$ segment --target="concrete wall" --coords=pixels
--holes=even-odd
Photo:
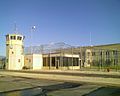
[[[29,69],[33,69],[33,55],[25,55],[24,58],[24,66]]]
[[[42,69],[43,65],[43,61],[42,54],[32,54],[30,55],[25,55],[24,60],[24,66],[28,68],[29,69],[37,70]]]
[[[43,65],[43,61],[42,54],[33,54],[33,70],[35,70],[42,69]]]

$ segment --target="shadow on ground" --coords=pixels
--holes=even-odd
[[[64,83],[52,85],[46,86],[39,86],[31,88],[21,89],[8,91],[4,92],[0,92],[0,96],[47,96],[47,93],[50,92],[58,90],[65,89],[74,88],[80,86],[81,84],[76,83],[64,82]]]
[[[106,87],[102,87],[95,90],[87,94],[83,95],[84,96],[120,96],[120,87],[112,87],[108,86]]]
[[[82,85],[83,84],[73,83],[69,82],[65,82],[61,84],[57,84],[48,86],[41,86],[43,94],[46,96],[47,96],[47,93],[50,92],[59,90],[64,89],[66,89],[78,87]],[[35,95],[38,96],[42,96],[40,95]]]
[[[88,86],[86,87],[82,87],[82,86],[86,86],[86,85],[77,83],[69,82],[65,82],[63,83],[56,84],[45,86],[38,86],[30,88],[21,89],[2,92],[0,92],[0,96],[62,96],[64,95],[62,94],[66,92],[66,95],[63,96],[68,96],[70,96],[68,95],[73,96],[77,91],[74,90],[78,90],[80,93],[80,91],[84,91],[87,90],[88,87],[89,90]],[[100,87],[91,91],[88,93],[83,95],[79,93],[75,95],[78,96],[120,96],[120,87],[115,87],[107,86],[105,87]],[[53,93],[51,92],[55,93],[53,92],[58,91],[60,94],[57,93],[56,95],[48,95],[48,93]],[[19,81],[19,79],[15,79],[14,81]],[[92,88],[91,86],[90,88]],[[70,92],[71,90],[71,94]]]

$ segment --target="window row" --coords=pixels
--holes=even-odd
[[[107,56],[108,56],[113,53],[113,55],[118,55],[118,54],[117,50],[114,50],[110,52],[109,51],[103,52],[92,52],[92,56],[99,55],[101,56],[105,54]],[[90,52],[88,52],[87,54],[89,57],[90,53]]]
[[[9,36],[7,36],[6,38],[7,42],[9,40],[22,40],[22,37],[20,36],[10,36],[10,39]]]

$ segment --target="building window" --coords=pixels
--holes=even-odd
[[[17,40],[19,40],[19,36],[18,35]]]
[[[109,51],[108,52],[107,50],[106,55],[109,55]]]
[[[106,51],[106,58],[110,58],[110,52],[108,51]]]
[[[20,62],[20,59],[18,59],[18,62]]]
[[[13,36],[13,40],[16,40],[16,36]]]
[[[90,58],[90,52],[87,52],[87,57]]]
[[[114,50],[113,53],[113,55],[117,55],[117,50]]]
[[[87,56],[90,56],[90,52],[86,53],[89,55]]]
[[[73,58],[73,66],[79,66],[78,61],[80,59],[76,58]]]
[[[102,52],[100,52],[101,57],[102,56]]]
[[[10,36],[11,41],[12,40],[16,40],[16,36]]]
[[[10,36],[11,41],[13,38],[13,36]]]
[[[92,56],[95,56],[95,52],[92,52]]]
[[[22,40],[22,37],[18,36],[17,39],[18,40]]]
[[[31,59],[29,59],[29,64],[31,61]]]
[[[22,40],[22,37],[20,37],[20,40]]]
[[[88,60],[88,64],[90,64],[90,60]]]
[[[13,50],[12,53],[13,54],[14,54]]]
[[[9,40],[9,36],[6,36],[6,40],[8,41]]]

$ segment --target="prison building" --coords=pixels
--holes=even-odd
[[[80,69],[79,57],[80,56],[76,54],[72,54],[60,53],[51,53],[47,54],[43,54],[43,69],[66,69],[64,70],[69,69]]]
[[[91,66],[97,66],[102,68],[103,67],[109,67],[114,68],[118,66],[120,66],[120,52],[116,50],[111,50],[105,49],[107,50],[103,49],[101,49],[97,50],[99,49],[94,49],[93,51],[92,49],[92,54],[91,58],[92,58]]]

